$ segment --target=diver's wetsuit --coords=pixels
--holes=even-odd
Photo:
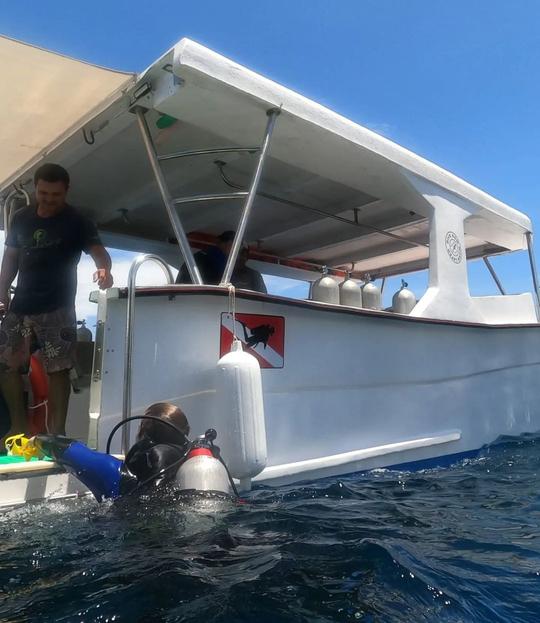
[[[104,498],[117,498],[147,485],[156,486],[174,479],[184,456],[187,445],[183,446],[172,444],[156,443],[148,438],[144,438],[136,443],[129,451],[124,462],[110,455],[92,450],[79,441],[58,435],[47,435],[39,434],[34,439],[36,445],[45,453],[76,476],[94,495],[99,502]]]

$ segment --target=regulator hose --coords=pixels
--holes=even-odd
[[[154,420],[163,424],[171,428],[177,433],[181,435],[186,443],[189,443],[189,441],[184,433],[179,429],[171,422],[162,419],[156,416],[141,415],[139,416],[132,416],[122,420],[114,426],[109,435],[106,446],[106,453],[110,455],[110,448],[113,437],[117,430],[126,424],[127,422],[137,420]]]
[[[173,423],[162,419],[156,416],[141,415],[139,416],[131,416],[121,421],[114,426],[109,435],[106,446],[106,453],[110,455],[110,448],[114,434],[124,425],[129,421],[140,420],[155,420],[162,423],[172,429],[183,437],[187,446],[185,451],[181,458],[146,480],[140,483],[131,491],[125,495],[129,495],[140,489],[141,487],[162,476],[168,471],[183,462],[196,442],[190,442],[184,433],[177,428]],[[240,497],[238,491],[231,474],[219,451],[217,452],[212,452],[213,456],[224,466],[232,489],[236,497]],[[211,437],[208,442],[212,449],[214,449],[213,439]],[[215,431],[211,431],[213,432],[215,436]]]

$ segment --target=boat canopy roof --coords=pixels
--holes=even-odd
[[[8,107],[0,135],[0,192],[5,193],[16,184],[31,192],[33,171],[43,160],[61,163],[69,170],[73,182],[69,200],[92,218],[119,248],[129,248],[127,240],[170,245],[173,235],[144,147],[133,106],[144,107],[158,155],[225,147],[252,149],[174,158],[160,161],[173,198],[229,193],[247,188],[252,176],[269,109],[281,108],[258,193],[247,228],[246,240],[262,253],[297,259],[379,275],[395,274],[427,267],[430,205],[417,189],[416,179],[456,198],[456,204],[471,214],[465,222],[465,241],[469,258],[526,248],[525,233],[532,230],[528,217],[439,167],[371,131],[290,90],[247,69],[188,39],[183,39],[136,79],[132,75],[106,70],[7,39],[0,39],[0,67],[9,73]],[[212,235],[236,227],[244,201],[217,198],[178,204],[177,209],[186,233]]]
[[[0,36],[0,65],[4,86],[2,97],[0,132],[0,187],[4,187],[32,164],[39,161],[55,145],[90,119],[137,79],[135,75],[102,68],[5,37]]]

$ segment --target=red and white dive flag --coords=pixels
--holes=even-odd
[[[284,317],[276,316],[236,313],[236,337],[241,340],[244,351],[254,355],[258,360],[261,368],[284,368],[284,349],[285,321]],[[220,348],[220,358],[230,351],[233,339],[233,323],[232,314],[224,312],[221,315]]]

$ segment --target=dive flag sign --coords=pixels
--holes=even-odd
[[[284,317],[278,316],[236,313],[236,336],[242,343],[244,351],[254,355],[258,360],[261,368],[284,368],[284,349],[285,321]],[[224,311],[221,315],[220,346],[220,357],[231,351],[233,338],[233,315]]]

